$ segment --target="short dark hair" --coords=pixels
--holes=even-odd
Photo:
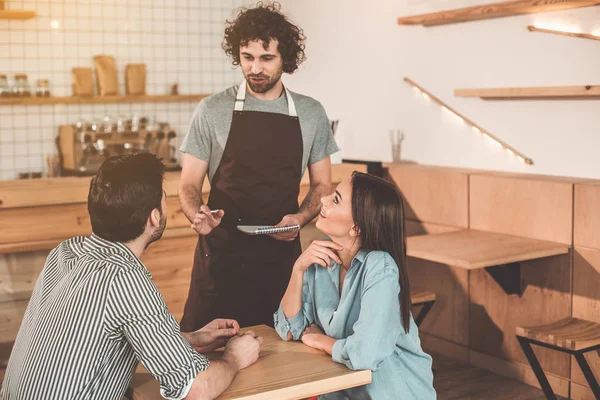
[[[241,10],[235,20],[227,22],[222,47],[228,56],[232,57],[232,64],[237,67],[240,63],[240,46],[246,46],[250,41],[263,40],[265,51],[269,46],[271,39],[276,39],[278,43],[278,48],[283,60],[283,72],[292,74],[306,58],[304,41],[305,37],[301,28],[295,25],[284,15],[280,11],[281,5],[275,2],[265,5],[260,1],[255,8]]]
[[[91,181],[88,199],[88,207],[93,233],[103,239],[115,242],[129,242],[139,237],[144,231],[149,216],[153,209],[158,209],[162,213],[161,204],[163,192],[164,164],[153,154],[145,152],[112,157],[103,162],[96,174]]]

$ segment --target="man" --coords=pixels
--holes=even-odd
[[[237,319],[242,326],[261,324],[273,325],[273,315],[285,290],[294,262],[301,252],[298,230],[266,236],[248,236],[236,229],[238,225],[304,226],[318,214],[319,199],[331,190],[331,164],[329,155],[337,151],[326,113],[320,103],[311,98],[291,92],[282,84],[282,73],[293,73],[304,59],[304,36],[301,30],[280,13],[278,4],[264,5],[260,3],[256,8],[242,10],[234,21],[228,23],[223,43],[224,50],[232,59],[233,65],[240,65],[245,79],[241,84],[205,99],[199,104],[180,150],[185,153],[179,191],[182,209],[199,235],[190,289],[181,325],[183,331],[194,331],[218,315]],[[298,208],[299,185],[307,164],[310,176],[310,192]],[[207,206],[202,203],[202,185],[207,173],[212,186]]]
[[[39,399],[85,399],[120,400],[128,387],[138,361],[159,381],[162,396],[168,399],[213,399],[225,390],[239,370],[257,361],[261,340],[251,332],[237,337],[239,326],[235,320],[216,320],[196,332],[181,335],[177,322],[169,312],[140,257],[149,244],[160,239],[167,221],[167,207],[162,187],[164,166],[154,155],[147,153],[112,157],[104,162],[91,182],[88,200],[88,207],[93,233],[88,237],[76,237],[65,241],[51,251],[36,284],[10,357],[0,397],[4,400]],[[222,359],[210,361],[196,351],[210,351],[223,345],[229,337]]]

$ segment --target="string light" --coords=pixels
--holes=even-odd
[[[559,26],[555,25],[544,25],[537,23],[535,25],[531,25],[526,28],[533,33],[534,31],[538,32],[556,34],[574,37],[596,40],[600,40],[600,35],[595,32],[592,34],[582,33],[579,28],[562,25]]]
[[[505,149],[510,154],[526,164],[533,165],[533,160],[527,157],[486,130],[461,114],[452,109],[438,98],[414,82],[410,79],[405,77],[404,81],[421,93],[439,105],[444,110],[450,113],[462,122],[470,126],[478,135],[483,136],[490,141],[491,144]]]

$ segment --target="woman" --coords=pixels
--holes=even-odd
[[[371,384],[356,388],[320,396],[319,399],[427,400],[437,398],[433,386],[432,359],[421,348],[418,331],[410,312],[410,291],[406,266],[406,247],[403,206],[400,195],[390,183],[368,174],[354,172],[351,178],[339,184],[335,193],[321,199],[322,207],[316,226],[333,241],[314,241],[295,262],[288,287],[274,316],[276,330],[284,340],[302,340],[306,345],[327,352],[333,360],[354,370],[369,369],[373,371]]]

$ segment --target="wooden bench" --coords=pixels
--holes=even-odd
[[[517,327],[516,332],[517,338],[542,388],[547,399],[552,400],[557,399],[533,351],[531,343],[573,355],[577,361],[595,397],[600,400],[600,387],[585,357],[585,353],[600,349],[600,324],[576,318],[568,317],[550,324],[530,327]]]
[[[424,319],[431,309],[436,300],[436,294],[433,292],[418,288],[411,288],[411,301],[413,306],[422,306],[422,307],[415,319],[416,326],[420,326]]]

